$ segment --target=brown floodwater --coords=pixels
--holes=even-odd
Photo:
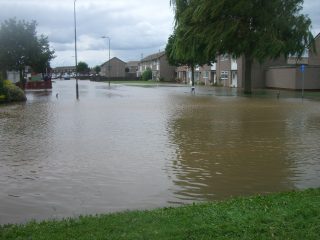
[[[195,202],[225,199],[231,197],[313,187],[320,187],[320,157],[319,153],[320,133],[320,101],[296,98],[295,93],[282,94],[278,100],[275,93],[270,91],[248,97],[240,96],[234,89],[214,88],[198,88],[196,95],[191,95],[188,86],[163,85],[141,86],[110,85],[80,80],[80,101],[75,100],[75,81],[69,81],[55,81],[52,92],[35,92],[26,94],[29,100],[25,103],[0,106],[0,224],[13,223],[21,223],[33,219],[39,220],[136,209],[148,209],[165,206],[174,206]]]

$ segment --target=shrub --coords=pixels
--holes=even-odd
[[[4,86],[2,85],[4,85],[2,80],[0,78],[0,95],[4,94]]]
[[[2,74],[0,71],[0,95],[4,94],[3,85],[4,85],[3,80]]]
[[[14,101],[25,101],[27,100],[25,95],[22,89],[21,89],[15,85],[10,81],[8,80],[4,80],[3,83],[3,94],[1,94],[5,96],[5,101],[9,102]]]
[[[142,76],[142,80],[147,81],[152,79],[152,72],[150,68],[148,68],[143,72]]]

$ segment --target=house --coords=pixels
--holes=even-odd
[[[182,66],[180,66],[176,68],[177,81],[181,83],[185,83],[186,84],[190,82],[191,80],[191,71],[188,66],[184,65]]]
[[[301,64],[305,65],[304,80],[304,89],[320,89],[320,33],[315,38],[315,44],[316,52],[312,48],[308,49],[308,57],[305,57],[298,59],[294,57],[290,57],[286,60],[283,56],[277,59],[270,59],[261,63],[254,61],[251,68],[252,88],[272,88],[297,89],[301,89],[302,85],[301,81],[302,77],[301,68]],[[201,82],[205,84],[216,84],[228,87],[244,88],[245,72],[245,61],[244,57],[234,58],[227,54],[217,56],[215,62],[210,65],[198,66],[195,69],[195,82]],[[176,67],[177,77],[180,82],[187,83],[191,82],[191,69],[186,66]]]
[[[315,52],[314,50],[311,46],[309,49],[309,60],[308,64],[312,66],[319,66],[320,64],[320,32],[315,38]]]
[[[126,77],[126,73],[125,71],[126,67],[126,63],[118,58],[117,57],[113,57],[113,58],[106,62],[101,65],[101,68],[100,75],[105,77],[116,78],[124,78]]]
[[[195,82],[201,82],[206,85],[215,83],[216,81],[216,65],[217,64],[213,63],[210,65],[196,66],[195,69]],[[184,66],[180,66],[176,68],[177,81],[186,84],[191,82],[192,75],[191,68],[185,65]]]
[[[215,84],[227,87],[231,87],[240,88],[244,87],[245,71],[245,61],[244,57],[234,58],[230,55],[226,54],[224,55],[220,55],[216,57],[216,61],[209,65],[197,66],[195,69],[195,82],[202,83],[206,85],[211,84]],[[252,88],[261,88],[265,87],[265,79],[264,72],[268,67],[281,64],[285,64],[285,58],[274,61],[266,61],[265,63],[261,64],[255,61],[252,66]],[[179,80],[186,83],[191,82],[191,69],[185,66],[177,67],[177,75]]]
[[[152,80],[156,80],[157,81],[161,80],[168,81],[174,81],[175,79],[175,68],[174,66],[170,66],[167,60],[166,55],[164,51],[158,53],[150,55],[142,59],[139,64],[139,71],[138,75],[141,76],[143,72],[149,68],[151,69],[152,73]]]
[[[308,56],[301,59],[295,59],[289,58],[287,64],[270,67],[266,70],[266,87],[269,88],[286,89],[297,90],[301,89],[312,90],[320,90],[320,32],[315,38],[315,51],[312,46],[308,50]]]
[[[136,78],[138,77],[138,71],[139,61],[130,61],[126,63],[125,72],[126,70],[126,78],[131,78],[129,79]]]
[[[214,73],[215,83],[228,87],[243,88],[245,79],[245,58],[242,56],[238,58],[234,58],[230,55],[227,54],[223,55],[217,56],[215,65],[212,70]],[[275,60],[266,60],[265,62],[261,63],[254,61],[251,67],[252,88],[265,88],[265,72],[269,67],[281,65],[286,64],[285,58],[280,58]]]

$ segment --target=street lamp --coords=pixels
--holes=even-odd
[[[74,29],[75,45],[75,73],[76,77],[75,75],[76,81],[76,98],[79,99],[79,93],[78,82],[77,65],[77,34],[76,17],[76,0],[74,0]]]
[[[107,38],[108,39],[109,53],[108,68],[108,74],[109,86],[110,88],[110,37],[106,36],[105,36],[100,37],[104,39]]]

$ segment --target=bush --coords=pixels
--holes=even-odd
[[[4,94],[4,85],[2,80],[0,78],[0,95]]]
[[[143,72],[142,76],[142,80],[147,81],[152,79],[152,72],[150,68],[148,68]]]
[[[3,82],[2,80],[3,87],[3,91],[0,95],[5,96],[5,97],[4,101],[8,102],[15,101],[25,101],[27,100],[25,95],[22,89],[21,89],[8,80],[4,80]]]
[[[0,95],[3,95],[4,93],[3,85],[4,85],[2,74],[0,71]]]

